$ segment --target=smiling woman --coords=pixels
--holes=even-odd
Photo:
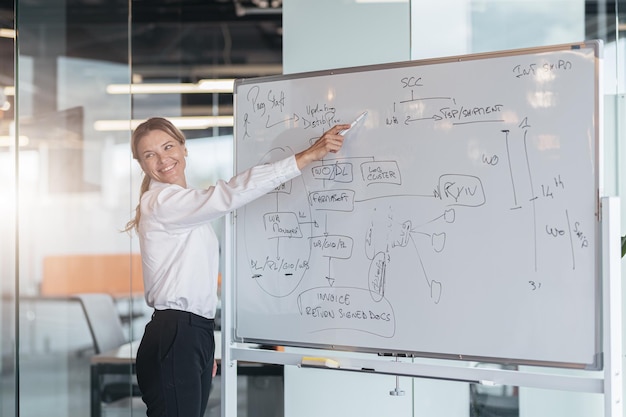
[[[148,133],[139,141],[137,145],[140,165],[145,174],[152,179],[160,182],[179,185],[185,189],[187,185],[185,175],[187,150],[184,144],[184,140],[180,141],[172,138],[169,134],[159,130],[153,130]]]
[[[187,150],[183,133],[168,119],[157,117],[146,120],[136,128],[131,138],[131,150],[145,175],[141,187],[140,202],[137,207],[135,217],[127,224],[126,231],[135,230],[138,234],[141,252],[145,298],[149,307],[154,308],[152,319],[146,327],[137,354],[137,379],[149,416],[172,416],[201,417],[206,408],[212,380],[217,368],[214,359],[215,345],[213,331],[218,298],[219,242],[210,222],[252,201],[301,174],[301,169],[331,152],[339,151],[343,143],[342,130],[348,128],[348,124],[336,125],[326,132],[307,149],[278,161],[253,167],[227,181],[220,181],[204,189],[188,188],[185,174]],[[180,392],[186,393],[181,401]],[[164,359],[161,352],[168,352]]]

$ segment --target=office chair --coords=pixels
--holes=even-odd
[[[81,293],[73,297],[81,303],[93,341],[95,354],[114,349],[128,342],[119,314],[112,296],[104,293]],[[129,375],[106,375],[103,381],[101,397],[104,403],[110,403],[126,397],[141,395],[134,376],[129,369]]]

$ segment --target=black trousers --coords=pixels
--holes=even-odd
[[[137,352],[136,365],[138,385],[142,393],[142,399],[147,404],[147,417],[202,417],[206,408],[211,388],[215,346],[214,331],[214,321],[191,313],[177,310],[156,310],[146,328]]]

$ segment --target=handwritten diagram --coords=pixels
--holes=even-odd
[[[568,105],[594,93],[593,88],[572,90],[570,84],[580,85],[579,77],[593,75],[588,56],[568,53],[558,55],[505,56],[500,60],[454,62],[454,75],[446,75],[447,64],[385,68],[354,73],[265,80],[238,85],[236,136],[238,165],[242,167],[274,161],[298,152],[335,124],[342,123],[367,110],[369,116],[347,134],[342,150],[308,167],[297,177],[239,211],[236,218],[238,328],[247,337],[316,345],[359,347],[384,351],[484,354],[513,358],[536,355],[534,351],[491,351],[483,345],[491,336],[486,329],[470,337],[468,330],[488,317],[492,327],[513,320],[521,334],[537,333],[537,324],[559,310],[557,317],[539,330],[542,338],[564,325],[563,310],[579,316],[561,297],[575,297],[594,317],[594,285],[597,224],[597,188],[593,101],[573,110]],[[593,320],[584,319],[583,328],[593,334]],[[261,319],[276,323],[269,329],[258,324]],[[475,79],[467,75],[475,72],[478,66],[483,75]],[[566,335],[570,342],[580,336]]]

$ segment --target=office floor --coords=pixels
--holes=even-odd
[[[89,417],[90,404],[89,395],[89,354],[74,353],[70,354],[53,353],[46,354],[22,356],[19,364],[20,396],[19,413],[20,417]],[[282,377],[249,377],[239,376],[238,381],[238,412],[237,417],[283,417],[283,393]],[[128,403],[105,406],[101,417],[126,417],[145,416],[145,407],[139,398],[135,398],[131,407]],[[15,389],[15,379],[13,370],[5,370],[0,377],[0,402],[7,403],[14,401]],[[219,399],[221,394],[219,375],[215,380],[209,407],[204,417],[220,417]]]

